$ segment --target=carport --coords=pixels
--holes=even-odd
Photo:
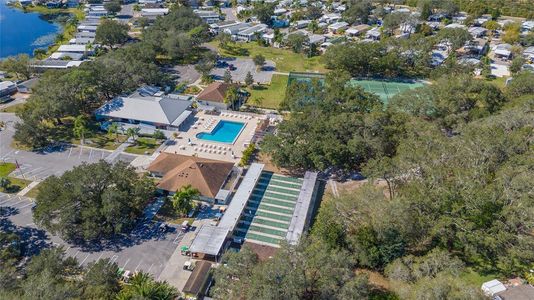
[[[217,261],[219,257],[222,253],[224,242],[225,242],[229,232],[227,228],[220,227],[208,225],[203,225],[199,230],[192,243],[190,249],[191,255],[200,259],[208,260],[213,261]]]

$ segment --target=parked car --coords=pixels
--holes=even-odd
[[[182,232],[187,232],[189,230],[190,226],[188,221],[186,220],[187,221],[183,221],[181,228]]]

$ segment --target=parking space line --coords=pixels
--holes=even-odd
[[[96,259],[96,261],[100,260],[104,253],[105,252],[101,252],[100,256]]]
[[[180,241],[176,241],[183,236],[182,233],[179,233],[175,239],[174,238],[173,244],[179,244],[181,240]]]
[[[117,255],[113,255],[109,261],[109,264],[111,264],[115,262],[118,258],[118,256]]]
[[[88,160],[90,161],[92,156],[93,150],[94,149],[91,149],[89,155]]]
[[[136,267],[135,266],[134,272],[138,272],[137,271],[143,260],[141,260]]]
[[[128,258],[126,262],[122,268],[125,269],[126,267],[126,266],[130,260],[130,258]]]
[[[72,256],[76,258],[78,254],[80,251],[79,249],[74,255],[75,256]]]
[[[69,153],[67,158],[71,158],[69,157],[71,156],[73,147],[70,147]]]
[[[83,264],[87,259],[90,255],[91,254],[87,254],[87,255],[80,264],[79,266],[82,266]]]
[[[33,203],[28,203],[30,204],[27,204],[23,206],[18,208],[18,209],[22,209],[31,205],[33,205]]]
[[[151,265],[147,271],[146,270],[147,273],[150,272],[150,271],[154,265],[155,264],[151,264]]]
[[[104,159],[105,153],[106,152],[102,151],[101,159]]]
[[[82,151],[83,153],[83,148],[80,148],[80,153],[79,151],[78,159],[81,159]]]

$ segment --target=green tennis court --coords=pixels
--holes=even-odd
[[[352,85],[359,85],[365,90],[369,92],[377,94],[381,99],[385,104],[395,95],[404,91],[424,86],[424,84],[417,82],[400,82],[392,81],[370,80],[351,80],[350,83]]]
[[[423,83],[411,80],[391,79],[386,80],[376,79],[371,80],[367,79],[357,80],[359,79],[352,79],[349,84],[361,86],[365,91],[377,94],[386,105],[393,96],[404,91],[424,86]],[[322,83],[325,81],[325,74],[307,73],[299,73],[295,72],[289,74],[288,82],[288,86],[294,81],[311,83],[313,80],[317,80]]]

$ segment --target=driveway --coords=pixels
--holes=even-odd
[[[219,60],[219,66],[213,69],[211,73],[215,80],[222,80],[225,72],[228,68],[228,65],[233,65],[235,68],[235,70],[229,70],[233,81],[240,82],[244,82],[247,73],[250,72],[253,76],[254,82],[258,82],[262,84],[270,83],[275,69],[275,63],[271,61],[267,61],[263,68],[260,70],[256,67],[252,59],[246,58],[225,58]]]

